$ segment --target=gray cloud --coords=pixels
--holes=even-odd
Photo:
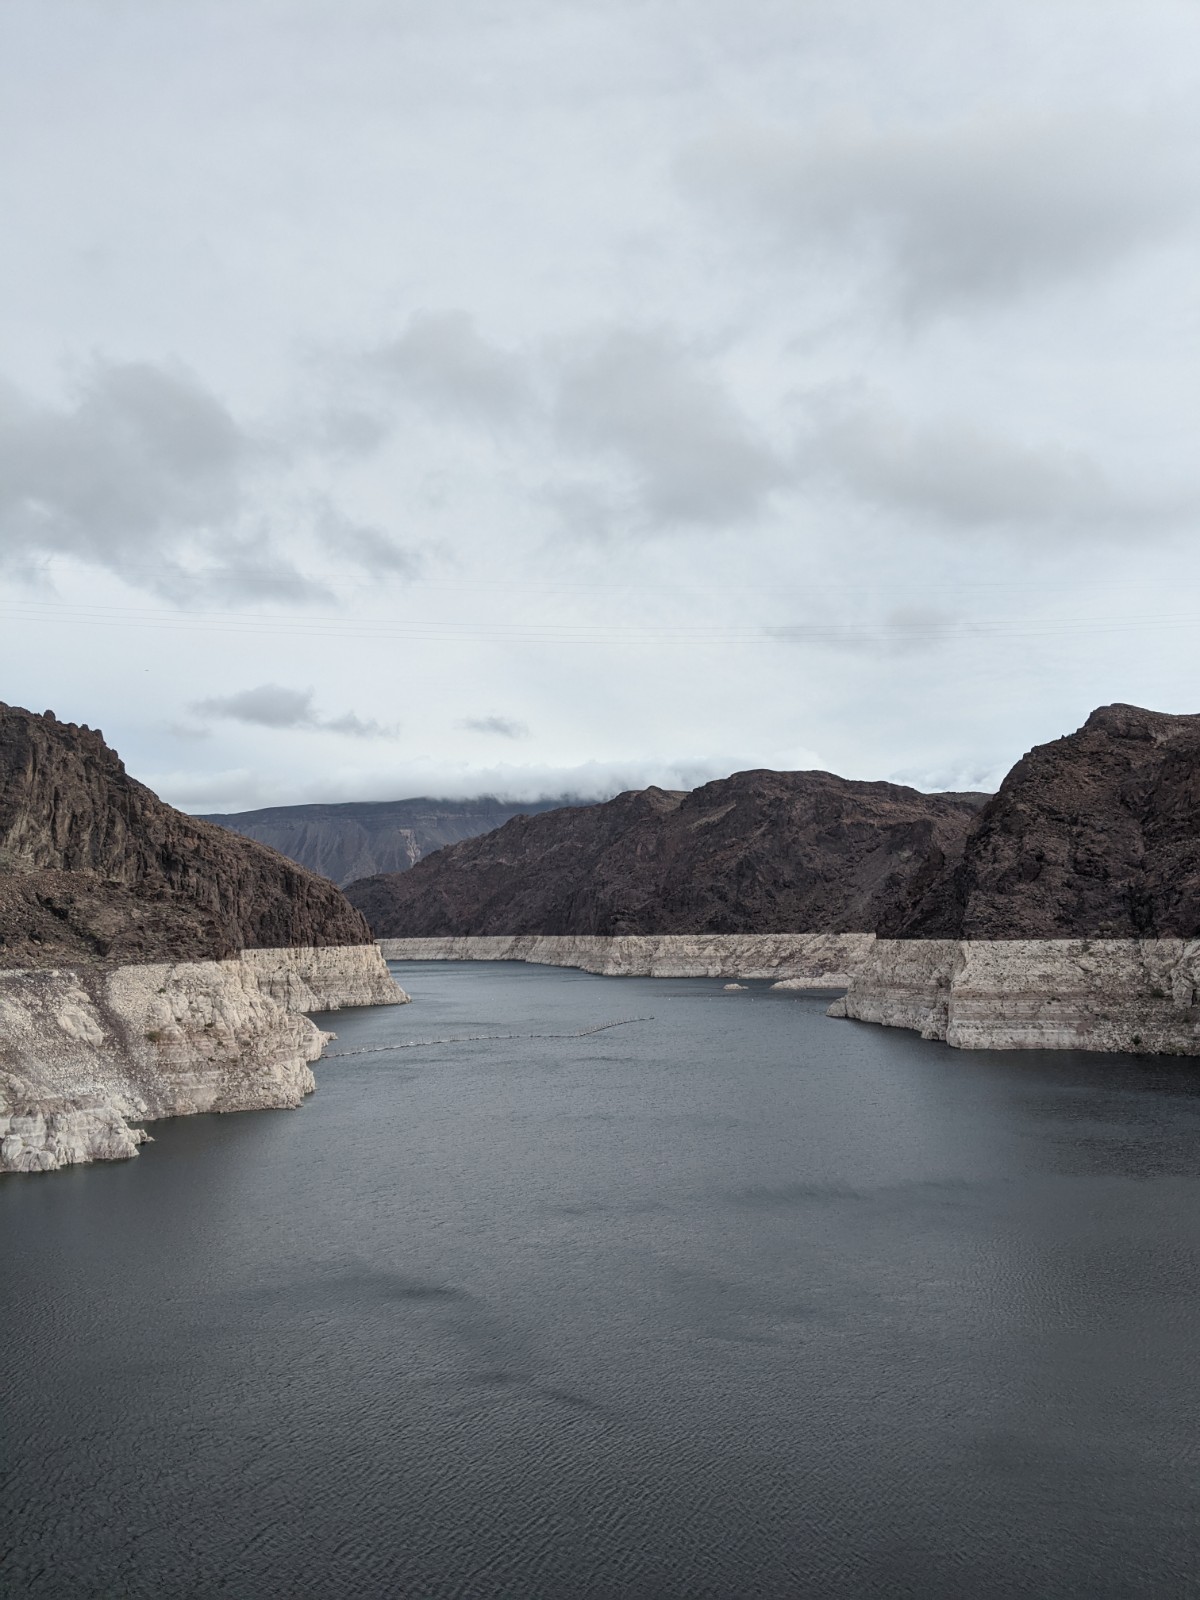
[[[720,524],[757,516],[771,491],[786,481],[787,468],[759,438],[717,377],[668,332],[614,329],[567,354],[559,379],[556,418],[560,438],[577,448],[616,460],[632,476],[640,506],[649,516],[670,523]]]
[[[419,552],[398,542],[382,530],[369,524],[360,523],[348,517],[326,499],[317,502],[314,520],[319,541],[323,549],[336,557],[346,557],[363,569],[375,574],[391,574],[415,577],[422,571],[423,561]]]
[[[1108,265],[1137,246],[1174,228],[1196,208],[1197,184],[1169,131],[1106,114],[1053,119],[998,114],[940,128],[837,124],[806,134],[764,129],[729,132],[693,146],[679,165],[685,189],[766,224],[793,254],[830,244],[885,269],[906,312],[923,314],[962,302],[997,300]]]
[[[483,734],[499,736],[511,740],[521,739],[529,737],[530,730],[525,723],[493,714],[485,716],[464,718],[457,725],[466,730]]]
[[[186,373],[148,364],[96,362],[81,380],[73,407],[59,411],[39,407],[8,387],[0,397],[0,521],[6,555],[62,553],[115,569],[145,561],[159,551],[164,535],[203,534],[229,520],[240,507],[242,476],[254,447],[225,408]]]
[[[865,401],[815,397],[803,453],[810,472],[878,505],[917,515],[935,527],[971,529],[992,526],[1016,533],[1043,534],[1049,529],[1087,533],[1124,530],[1134,521],[1142,529],[1166,523],[1190,502],[1183,492],[1139,493],[1114,482],[1088,453],[1064,445],[1022,443],[980,426],[952,420],[918,423],[876,395]]]
[[[462,310],[414,313],[404,333],[372,354],[368,362],[376,371],[399,383],[417,399],[429,405],[491,423],[506,423],[515,419],[527,406],[531,399],[527,372],[520,358],[487,342],[479,333],[472,317]]]
[[[181,603],[203,599],[240,603],[262,600],[327,603],[334,597],[329,586],[302,573],[291,554],[282,553],[268,520],[258,509],[263,474],[289,466],[286,447],[249,434],[222,403],[184,368],[146,362],[115,362],[97,359],[81,374],[69,405],[57,408],[38,404],[11,386],[0,387],[0,566],[29,579],[57,555],[103,569],[133,585]],[[376,576],[416,571],[418,558],[379,530],[347,518],[327,499],[318,499],[305,525],[290,534],[310,535],[344,567]]]
[[[215,697],[192,703],[190,709],[199,716],[233,721],[278,730],[306,730],[330,732],[362,738],[392,737],[397,731],[372,719],[363,719],[350,711],[335,717],[323,717],[315,710],[313,689],[298,690],[275,684],[263,684],[223,697]]]
[[[521,419],[531,424],[526,440],[547,455],[566,447],[600,476],[596,481],[552,481],[541,493],[542,502],[556,506],[568,524],[586,537],[603,537],[633,520],[642,534],[656,525],[701,524],[715,527],[757,516],[770,492],[787,481],[789,467],[757,434],[715,369],[668,329],[622,326],[554,342],[534,356],[505,351],[485,339],[465,312],[450,310],[415,315],[402,337],[372,354],[367,365],[399,381],[412,396],[468,422],[493,427]]]

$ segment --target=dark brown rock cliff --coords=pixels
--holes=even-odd
[[[106,958],[124,961],[223,958],[245,947],[360,944],[371,938],[365,922],[331,883],[307,871],[268,848],[178,812],[127,775],[122,762],[97,731],[0,704],[0,966],[41,966]]]
[[[915,896],[960,855],[967,830],[985,795],[928,795],[894,784],[852,782],[824,772],[750,771],[681,794],[654,789],[627,793],[601,805],[567,808],[513,820],[493,833],[438,851],[404,873],[370,877],[348,886],[347,895],[366,915],[376,936],[870,931],[896,899]]]
[[[961,860],[893,905],[878,931],[892,937],[958,937],[985,939],[1089,937],[1200,937],[1200,715],[1168,715],[1117,703],[1094,711],[1078,732],[1031,750],[1010,772],[969,833]]]

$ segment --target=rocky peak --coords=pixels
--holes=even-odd
[[[1033,749],[1016,764],[970,830],[962,855],[916,901],[896,907],[879,931],[902,937],[960,937],[980,939],[1091,937],[1195,937],[1200,931],[1200,716],[1165,714],[1119,704],[1097,709],[1077,732]]]
[[[131,777],[99,731],[0,704],[0,964],[41,966],[107,957],[129,961],[223,957],[247,947],[359,944],[371,937],[365,923],[334,886],[265,847],[178,812]]]

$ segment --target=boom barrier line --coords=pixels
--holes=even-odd
[[[335,1052],[322,1056],[320,1060],[330,1060],[375,1053],[383,1053],[414,1048],[422,1048],[470,1042],[531,1040],[565,1040],[585,1038],[612,1029],[637,1023],[655,1020],[652,1015],[606,1022],[577,1032],[563,1033],[488,1034],[399,1042],[387,1045],[363,1047]]]

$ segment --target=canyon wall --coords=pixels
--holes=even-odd
[[[362,919],[334,885],[263,846],[177,812],[132,778],[98,731],[0,704],[0,1171],[42,1171],[81,1161],[131,1156],[145,1135],[137,1123],[185,1113],[295,1106],[314,1087],[309,1063],[319,1056],[324,1038],[305,1013],[404,1001]]]
[[[601,975],[678,978],[771,979],[793,988],[845,987],[848,993],[831,1004],[829,1015],[908,1029],[963,1049],[1071,1049],[1200,1055],[1200,940],[883,940],[869,934],[777,935],[517,936],[384,939],[378,943],[387,960],[519,961],[577,968]]]
[[[963,1049],[1066,1049],[1200,1055],[1200,940],[1162,939],[875,940],[843,996],[831,1005],[830,1015],[910,1029]]]
[[[298,947],[242,950],[239,960],[254,971],[263,990],[288,1009],[296,1012],[331,1011],[349,1007],[398,1003],[398,996],[404,998],[388,971],[385,961],[376,944],[348,946]]]
[[[347,1005],[403,1003],[408,998],[390,977],[376,946],[248,951],[230,960],[94,965],[73,969],[0,970],[0,1172],[46,1171],[78,1162],[129,1157],[147,1136],[138,1123],[185,1114],[294,1107],[315,1087],[310,1065],[320,1054],[326,1037],[303,1012]]]
[[[803,980],[815,987],[844,987],[864,962],[875,937],[870,934],[668,934],[607,937],[582,935],[548,936],[531,935],[381,939],[378,945],[387,960],[514,960],[575,968],[610,976],[763,978]]]

